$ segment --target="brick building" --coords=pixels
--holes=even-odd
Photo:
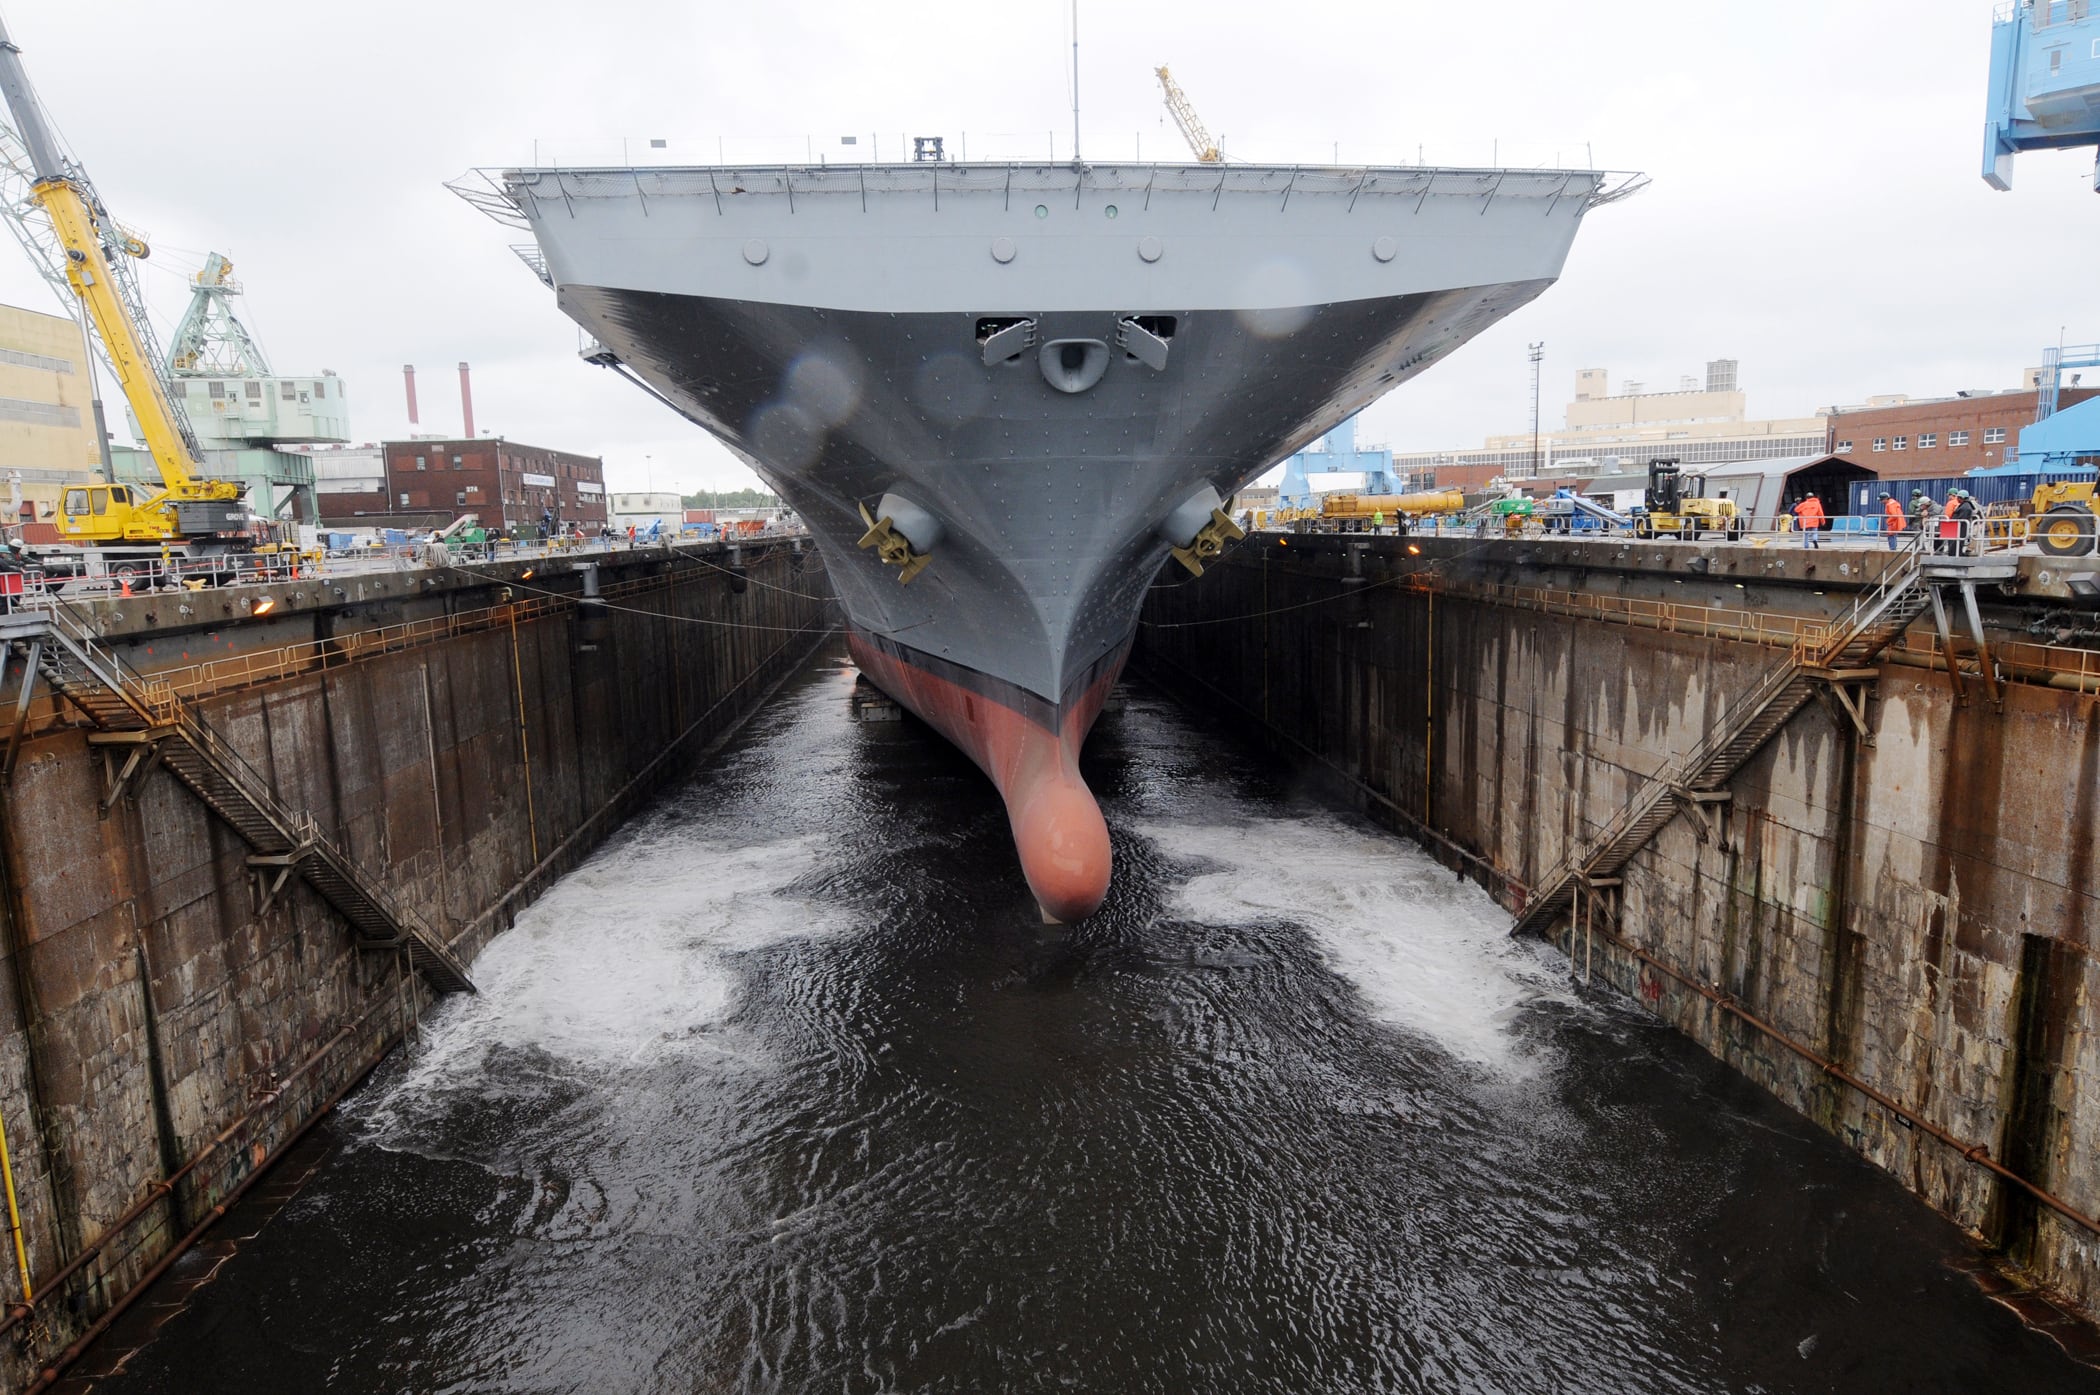
[[[1839,408],[1830,416],[1828,450],[1889,480],[1959,475],[1974,469],[2001,466],[2015,453],[2021,429],[2034,421],[2038,392],[2029,389],[1978,393],[1931,399],[1874,399],[1862,407]],[[2059,395],[2059,410],[2093,397],[2100,389],[2064,388]]]
[[[381,446],[385,493],[332,493],[325,511],[331,522],[377,524],[389,518],[450,520],[464,513],[475,513],[485,526],[523,529],[538,525],[548,512],[562,525],[579,525],[594,533],[607,518],[602,459],[495,438],[474,439],[389,441]]]

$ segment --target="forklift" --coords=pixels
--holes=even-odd
[[[1741,539],[1746,527],[1735,500],[1703,497],[1707,484],[1705,475],[1685,475],[1678,458],[1651,458],[1642,514],[1635,521],[1635,535],[1643,539],[1666,536],[1682,539],[1695,539],[1707,532],[1719,532],[1731,541]]]

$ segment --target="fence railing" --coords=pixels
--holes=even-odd
[[[145,671],[125,668],[133,690],[152,697],[161,721],[172,720],[175,704],[336,667],[454,637],[536,620],[573,609],[581,598],[529,590],[523,595],[485,607],[361,630]],[[12,599],[14,613],[52,616],[90,642],[106,645],[61,593],[34,591]],[[685,578],[675,575],[656,575],[603,583],[599,595],[613,603],[663,590]],[[41,730],[59,717],[66,708],[65,698],[44,690],[33,700],[23,724],[25,732]],[[747,539],[754,544],[779,540],[781,534]],[[506,578],[490,577],[490,584],[506,584]],[[6,714],[13,719],[12,701]]]
[[[1830,619],[1589,592],[1572,592],[1533,586],[1461,582],[1424,574],[1401,579],[1396,585],[1482,603],[1503,605],[1699,637],[1724,638],[1771,648],[1802,648],[1811,655],[1822,652],[1845,623],[1844,616]],[[2100,649],[2022,641],[1993,641],[1990,652],[2008,678],[2047,685],[2100,693]],[[1891,643],[1890,650],[1904,661],[1927,666],[1944,662],[1935,635],[1907,630]],[[1875,592],[1871,587],[1854,606],[1863,606]]]
[[[1803,530],[1791,515],[1742,515],[1733,520],[1700,523],[1696,528],[1654,531],[1637,520],[1623,525],[1589,515],[1518,515],[1460,520],[1448,517],[1413,520],[1403,529],[1391,516],[1379,529],[1363,518],[1286,520],[1271,511],[1253,511],[1255,526],[1263,531],[1308,531],[1489,539],[1504,537],[1547,537],[1605,541],[1736,541],[1755,546],[1830,547],[1878,547],[1894,550],[1923,540],[1928,550],[1952,555],[1971,555],[2019,548],[2033,541],[2033,520],[2025,516],[1997,516],[1966,520],[1910,520],[1902,531],[1889,531],[1884,519],[1847,515],[1830,517],[1822,530]]]

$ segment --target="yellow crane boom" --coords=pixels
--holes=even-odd
[[[228,501],[240,498],[240,487],[230,482],[200,478],[198,462],[158,370],[121,295],[109,261],[97,208],[79,179],[67,169],[26,78],[19,51],[0,24],[0,87],[29,156],[34,177],[32,196],[51,221],[67,260],[67,278],[97,330],[124,395],[137,420],[164,484],[164,494],[138,504],[139,510],[155,509],[169,501]]]
[[[1199,163],[1219,163],[1222,159],[1218,146],[1166,65],[1161,65],[1154,71],[1163,88],[1166,105]]]

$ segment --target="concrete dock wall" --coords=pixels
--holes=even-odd
[[[1811,702],[1740,773],[1705,827],[1681,813],[1584,912],[1601,935],[1555,931],[1578,968],[1633,995],[2093,1315],[2100,1315],[2100,1247],[2093,1232],[1963,1154],[1974,1147],[2087,1218],[2100,1215],[2100,1054],[2095,841],[2100,825],[2100,732],[2092,696],[2027,682],[2006,684],[2001,711],[1979,689],[1958,703],[1945,673],[1885,661],[1872,688],[1865,740],[1835,700]],[[1676,625],[1672,604],[1828,613],[1886,562],[1872,553],[1753,558],[1740,582],[1724,570],[1686,571],[1691,549],[1658,549],[1652,566],[1554,570],[1566,556],[1426,543],[1419,558],[1393,540],[1254,539],[1191,584],[1163,575],[1148,604],[1136,664],[1199,704],[1240,714],[1289,757],[1325,771],[1375,817],[1417,833],[1514,909],[1571,844],[1608,824],[1641,781],[1701,736],[1726,702],[1785,656],[1782,647],[1702,634],[1706,621]],[[1648,622],[1623,624],[1482,593],[1518,580],[1650,601]],[[1892,1110],[1818,1064],[1811,1053],[1888,1097]],[[1426,589],[1408,578],[1434,561],[1441,579]],[[1634,949],[1704,988],[1704,993],[1640,960]]]
[[[600,568],[610,604],[597,614],[573,606],[579,576],[524,582],[524,565],[286,586],[268,620],[195,614],[230,607],[222,593],[138,598],[96,606],[105,640],[137,668],[198,682],[200,661],[215,665],[197,708],[277,790],[447,939],[464,961],[654,790],[685,771],[808,653],[834,623],[820,560],[783,544],[736,555],[614,554]],[[0,1096],[30,1269],[41,1285],[86,1251],[90,1261],[36,1304],[29,1355],[44,1358],[73,1338],[397,1038],[430,999],[392,954],[359,951],[346,924],[295,875],[265,910],[240,838],[165,770],[152,771],[102,817],[106,767],[75,712],[42,704],[0,806]],[[18,656],[0,683],[10,718],[22,666]]]

